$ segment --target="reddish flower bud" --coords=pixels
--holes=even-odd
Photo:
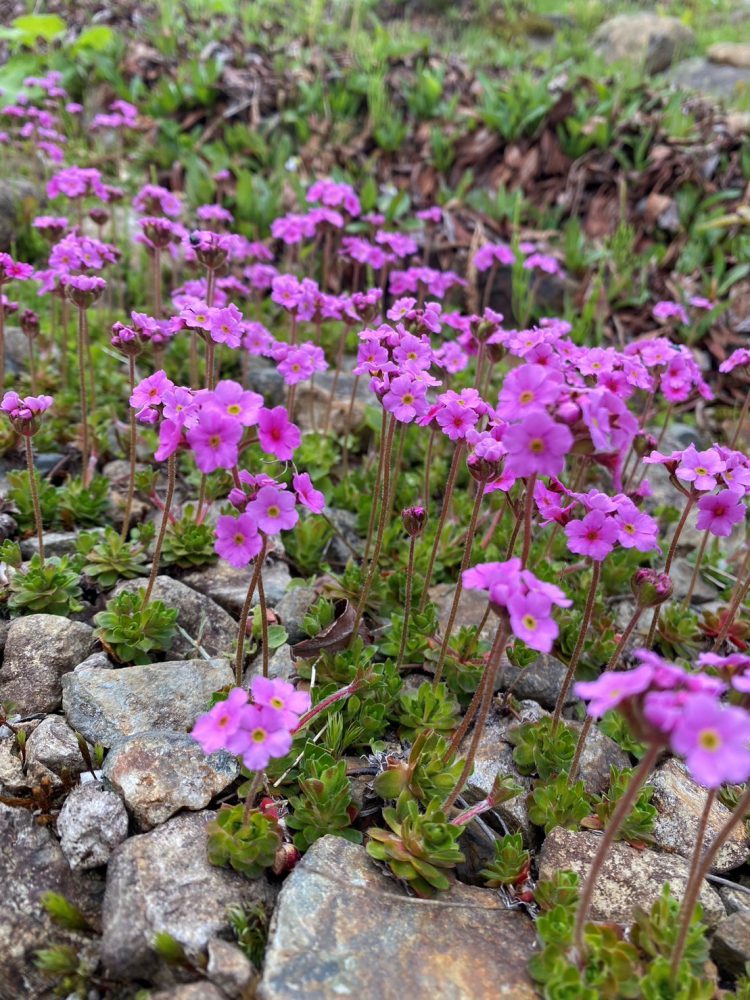
[[[419,506],[414,506],[403,509],[401,515],[404,528],[407,533],[410,537],[418,537],[423,531],[426,520],[426,508]]]
[[[671,597],[673,586],[671,579],[668,574],[647,568],[641,568],[636,570],[631,579],[631,589],[640,607],[645,608],[656,607],[663,603]]]

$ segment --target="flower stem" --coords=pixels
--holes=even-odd
[[[34,344],[32,336],[28,336],[27,340],[28,344],[29,366],[31,390],[32,395],[36,395],[37,389],[36,363],[35,358]]]
[[[465,442],[460,439],[456,446],[450,468],[445,490],[441,512],[436,533],[430,555],[424,581],[424,586],[418,609],[420,613],[424,611],[428,598],[428,593],[436,559],[443,531],[448,514],[451,499],[458,471],[460,459]]]
[[[348,473],[349,449],[349,438],[350,434],[354,408],[358,389],[360,376],[355,375],[353,382],[345,422],[342,462],[344,475]]]
[[[4,389],[5,381],[5,308],[2,299],[2,284],[0,284],[0,388]]]
[[[401,670],[403,663],[408,636],[411,612],[411,607],[413,583],[414,561],[416,541],[416,536],[412,535],[409,541],[409,550],[406,575],[406,589],[404,615],[404,619],[401,638],[396,667],[397,672]]]
[[[507,642],[508,634],[508,627],[506,622],[501,620],[499,624],[482,681],[480,685],[482,691],[474,729],[468,753],[460,776],[453,789],[443,804],[443,810],[447,811],[454,803],[473,771],[474,760],[491,705],[496,674]]]
[[[523,543],[521,559],[521,565],[525,568],[527,562],[531,544],[531,527],[533,508],[533,494],[537,476],[533,473],[527,480],[526,494],[524,510],[524,528]]]
[[[694,590],[697,583],[698,576],[701,566],[710,532],[706,530],[703,535],[692,574],[688,590],[682,602],[682,608],[687,609],[690,605]]]
[[[634,773],[628,786],[619,801],[601,838],[590,869],[585,880],[576,915],[573,940],[579,963],[585,959],[584,929],[597,880],[612,845],[623,823],[629,814],[640,790],[649,774],[660,752],[660,746],[654,742],[649,747]]]
[[[330,390],[326,405],[325,414],[323,420],[323,432],[328,433],[330,429],[332,410],[336,395],[337,388],[341,372],[341,366],[348,333],[350,327],[345,327],[344,331],[341,333],[336,352],[335,359],[335,367]]]
[[[446,625],[438,662],[434,673],[433,688],[436,688],[441,679],[444,665],[463,589],[463,574],[468,568],[471,557],[473,540],[476,533],[476,529],[480,507],[483,499],[484,481],[477,483],[477,491],[472,510],[469,526],[467,531],[462,559],[455,588],[448,619]]]
[[[734,450],[739,438],[750,404],[750,391],[746,392],[743,404],[729,447]]]
[[[242,685],[244,660],[244,647],[248,620],[252,599],[260,578],[263,563],[266,553],[267,541],[266,536],[262,534],[262,547],[257,556],[253,574],[250,581],[239,619],[238,641],[235,662],[235,682],[238,687]]]
[[[363,684],[363,678],[359,677],[347,685],[328,696],[301,717],[297,726],[293,732],[298,733],[315,718],[333,704],[355,693]]]
[[[41,511],[36,481],[31,440],[31,435],[24,433],[25,452],[29,478],[29,486],[33,508],[40,560],[43,566],[45,561],[43,538],[43,528]]]
[[[267,678],[269,675],[269,655],[267,607],[261,571],[258,577],[258,597],[260,610],[261,624],[262,658],[262,675]]]
[[[430,498],[430,477],[432,461],[432,457],[437,431],[433,426],[430,432],[425,457],[423,494],[422,503],[429,518]]]
[[[669,575],[679,539],[688,517],[696,499],[695,494],[689,495],[681,516],[674,533],[668,552],[664,570],[665,574]],[[661,604],[654,609],[652,621],[648,635],[645,648],[650,649],[653,643],[658,625],[661,609]]]
[[[383,450],[384,463],[380,489],[380,514],[374,548],[357,609],[350,639],[350,643],[355,641],[375,576],[382,546],[384,532],[391,502],[391,455],[396,422],[395,418],[391,418],[386,433],[386,438]]]
[[[717,652],[727,637],[737,611],[745,596],[750,577],[745,578],[750,562],[750,545],[747,550],[737,574],[737,578],[726,614],[722,625],[712,648],[712,652]]]
[[[154,550],[152,566],[148,582],[142,602],[141,609],[145,608],[149,601],[159,570],[161,552],[169,520],[169,514],[174,493],[176,472],[176,457],[173,453],[167,460],[167,488],[159,533]]]
[[[684,895],[680,913],[680,926],[677,939],[673,951],[671,968],[674,975],[682,959],[696,903],[702,882],[709,872],[714,859],[736,825],[743,820],[750,806],[750,787],[749,785],[732,812],[701,856],[699,862],[692,871]],[[702,826],[705,818],[707,824],[708,815],[712,802],[709,795],[701,820]],[[696,840],[696,853],[702,846],[703,836]]]
[[[261,785],[263,777],[263,772],[259,771],[254,774],[251,783],[250,788],[246,797],[243,812],[243,824],[248,823],[258,791]]]
[[[601,561],[592,561],[592,577],[587,596],[583,617],[574,650],[569,663],[555,706],[551,728],[551,732],[554,734],[560,721],[561,715],[582,653],[593,612],[601,571]]]
[[[384,472],[384,458],[387,423],[387,411],[383,408],[381,423],[381,429],[378,467],[375,480],[375,488],[369,516],[367,533],[362,564],[363,573],[367,565],[370,549],[372,543],[378,505],[377,499],[382,491],[382,479]]]
[[[121,533],[121,537],[124,542],[127,538],[131,521],[135,482],[137,429],[135,410],[131,405],[129,411],[130,436],[129,441],[129,473],[126,505]],[[133,356],[128,355],[130,396],[132,396],[135,386],[135,360]]]
[[[79,392],[82,426],[82,481],[85,486],[88,481],[89,449],[89,435],[87,401],[86,372],[86,327],[87,323],[85,310],[81,307],[78,311],[78,354],[79,376]]]

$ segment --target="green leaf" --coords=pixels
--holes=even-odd
[[[33,46],[38,39],[49,42],[56,38],[65,32],[67,25],[61,17],[55,14],[34,14],[18,17],[11,22],[13,28],[20,32],[21,43]]]
[[[84,50],[89,50],[99,52],[104,51],[112,45],[115,38],[113,30],[109,27],[105,25],[96,25],[83,30],[74,44],[71,48],[72,53]]]

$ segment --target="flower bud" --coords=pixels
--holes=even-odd
[[[631,579],[631,589],[640,608],[651,608],[659,606],[671,597],[673,586],[671,579],[668,574],[647,568],[641,568],[636,570]]]
[[[32,338],[38,335],[40,327],[38,315],[32,309],[25,309],[20,316],[20,325],[23,332],[28,338]]]
[[[109,219],[109,213],[104,209],[100,207],[94,207],[89,212],[89,216],[96,226],[102,227]]]
[[[299,850],[291,844],[283,844],[276,852],[275,859],[271,870],[277,875],[287,874],[294,868],[301,858],[301,854]]]
[[[474,480],[480,483],[485,483],[492,482],[500,476],[502,465],[502,458],[495,459],[487,455],[481,455],[474,453],[467,458],[467,467],[469,472]]]
[[[492,364],[496,364],[503,360],[506,354],[506,350],[504,345],[498,342],[487,342],[486,347],[486,353],[487,357]]]
[[[423,531],[426,520],[426,508],[418,506],[404,508],[401,515],[404,528],[410,537],[418,537]]]
[[[640,457],[647,455],[658,448],[658,442],[655,436],[651,434],[641,432],[636,435],[633,441],[633,448],[636,454]]]
[[[579,406],[572,400],[567,400],[562,402],[556,407],[555,414],[555,418],[568,426],[572,426],[576,424],[581,417],[581,411]]]

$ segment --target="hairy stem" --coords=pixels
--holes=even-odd
[[[44,565],[45,559],[44,553],[42,517],[37,486],[33,458],[33,453],[30,434],[24,434],[25,453],[29,478],[29,486],[34,513],[35,525],[38,543],[38,548],[41,564]]]
[[[262,534],[262,546],[256,560],[253,574],[250,581],[239,619],[238,640],[235,662],[235,682],[238,687],[242,685],[244,660],[244,649],[248,619],[255,590],[259,582],[263,563],[266,554],[267,542],[266,536]]]
[[[121,537],[123,541],[127,540],[131,519],[135,485],[136,455],[137,430],[135,409],[129,405],[129,428],[130,432],[129,443],[129,468],[128,487],[125,511],[121,533]],[[130,396],[132,396],[135,386],[135,360],[133,356],[128,355]]]
[[[176,471],[176,457],[173,453],[167,460],[167,488],[160,528],[154,550],[152,566],[148,582],[142,602],[141,609],[145,608],[149,601],[159,570],[161,552],[169,521],[169,514],[174,494]]]
[[[592,561],[592,577],[588,592],[582,621],[576,644],[567,669],[555,706],[551,728],[551,733],[555,732],[560,721],[561,716],[584,646],[591,620],[601,573],[601,561]]]
[[[524,526],[523,542],[521,558],[522,567],[526,567],[531,544],[531,528],[533,509],[533,500],[534,488],[537,478],[536,474],[532,474],[527,480],[523,522]]]
[[[446,485],[441,512],[436,533],[430,555],[424,581],[424,587],[419,606],[419,612],[424,611],[428,598],[428,594],[437,554],[450,507],[450,503],[465,442],[460,439],[456,446],[452,460]]]
[[[691,494],[688,498],[679,521],[676,528],[669,548],[664,571],[667,575],[669,574],[679,540],[687,519],[696,499],[695,495]],[[645,648],[650,649],[653,643],[658,625],[662,605],[658,605],[654,610],[652,621],[648,635]]]
[[[262,675],[267,678],[269,675],[269,658],[268,629],[267,606],[261,571],[258,577],[258,596],[261,620],[262,663]]]
[[[87,322],[84,308],[78,308],[78,355],[79,377],[79,392],[82,426],[82,481],[85,486],[88,480],[89,448],[88,403],[86,381],[86,344],[87,340],[86,331]]]
[[[409,549],[406,576],[406,591],[405,598],[404,619],[401,638],[396,667],[397,671],[401,670],[403,663],[407,641],[410,621],[414,566],[414,561],[416,541],[416,536],[412,535],[409,541]]]

